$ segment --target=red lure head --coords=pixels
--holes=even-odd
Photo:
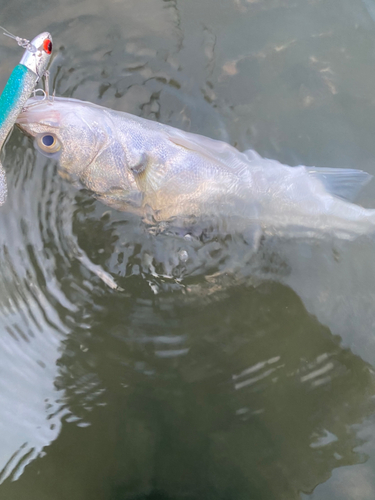
[[[22,64],[35,73],[38,79],[44,75],[47,69],[51,56],[53,46],[51,34],[47,32],[43,32],[29,42],[27,46],[24,54],[20,62]]]

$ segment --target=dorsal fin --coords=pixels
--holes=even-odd
[[[215,140],[201,135],[184,132],[177,129],[169,128],[166,131],[170,141],[189,150],[199,153],[206,157],[221,163],[231,169],[235,169],[241,166],[247,168],[250,159],[244,154],[231,145],[219,140]]]

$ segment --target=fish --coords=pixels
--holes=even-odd
[[[361,170],[353,169],[295,166],[291,167],[272,159],[263,158],[253,150],[241,152],[227,143],[185,131],[124,112],[115,111],[92,103],[69,98],[56,97],[52,100],[33,97],[28,102],[16,120],[17,126],[25,133],[34,138],[37,149],[43,154],[57,161],[59,174],[78,188],[87,190],[109,207],[139,215],[147,222],[176,224],[185,227],[194,222],[220,225],[220,231],[242,231],[248,235],[249,241],[256,249],[262,235],[273,234],[284,236],[317,237],[326,234],[348,239],[375,232],[375,210],[365,208],[353,202],[360,191],[371,179],[371,175]]]
[[[7,32],[4,34],[16,40],[19,45],[26,49],[19,63],[13,70],[0,97],[0,152],[10,131],[14,125],[17,117],[28,100],[40,78],[45,75],[49,64],[52,52],[52,38],[49,32],[44,32],[38,35],[31,41],[17,37]],[[3,166],[0,161],[0,206],[5,203],[7,196],[7,184],[5,171]]]
[[[30,99],[15,123],[33,139],[37,149],[50,159],[59,174],[78,188],[84,188],[103,203],[122,212],[110,211],[98,226],[98,215],[106,210],[98,206],[91,218],[87,211],[84,226],[90,229],[103,228],[102,235],[85,231],[84,247],[90,250],[95,239],[97,249],[105,249],[105,254],[100,253],[100,260],[106,262],[105,279],[114,290],[117,282],[127,288],[123,277],[140,274],[146,278],[154,293],[183,290],[184,300],[197,300],[201,303],[225,296],[229,287],[245,284],[256,287],[262,283],[278,283],[294,291],[310,314],[342,339],[341,343],[375,367],[374,307],[375,293],[374,235],[375,229],[375,210],[362,207],[354,202],[361,190],[372,178],[370,174],[357,169],[325,168],[284,165],[275,160],[263,158],[253,150],[241,152],[229,144],[180,130],[160,123],[74,99],[57,97],[53,100]],[[89,261],[91,255],[97,256],[96,251],[82,254],[79,241],[74,240],[71,255],[79,255],[81,263],[103,281],[103,271]]]

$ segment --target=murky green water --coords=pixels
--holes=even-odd
[[[220,499],[311,500],[340,499],[373,500],[375,496],[375,242],[367,240],[352,242],[302,242],[272,241],[250,265],[242,242],[231,240],[225,253],[211,240],[194,247],[194,265],[178,261],[181,244],[172,236],[150,234],[137,219],[109,210],[85,193],[76,191],[56,175],[56,165],[37,154],[30,140],[14,130],[3,154],[9,185],[9,200],[0,212],[0,498],[5,500],[177,500]],[[51,32],[56,43],[51,75],[56,94],[84,99],[230,142],[242,149],[253,147],[261,154],[291,164],[360,168],[375,175],[375,3],[371,0],[209,0],[37,1],[13,0],[0,6],[0,23],[18,35],[31,38],[44,29]],[[22,51],[4,36],[0,49],[0,83],[2,88]],[[92,270],[109,273],[125,291],[113,291]],[[375,206],[375,185],[372,181],[360,199],[365,206]]]

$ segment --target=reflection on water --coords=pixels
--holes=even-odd
[[[268,237],[254,256],[242,235],[195,234],[187,238],[166,228],[148,228],[134,217],[109,210],[83,193],[78,193],[57,176],[55,165],[36,154],[29,140],[15,130],[3,155],[9,181],[9,200],[1,210],[0,255],[0,494],[7,499],[180,499],[217,498],[246,499],[374,499],[374,320],[375,266],[373,241],[286,241]],[[260,154],[291,164],[358,167],[375,174],[374,52],[375,34],[370,0],[295,3],[289,0],[157,1],[97,2],[93,0],[39,4],[16,0],[1,7],[2,24],[19,35],[32,37],[43,28],[53,34],[56,50],[50,76],[57,94],[85,99],[227,141],[243,149],[253,146]],[[5,39],[1,49],[0,82],[3,86],[20,53]],[[374,206],[375,183],[363,194],[362,203]],[[123,290],[107,286],[109,275]]]
[[[63,427],[60,437],[43,458],[31,465],[10,491],[17,497],[41,466],[45,475],[39,490],[48,496],[54,494],[57,463],[63,465],[58,474],[63,486],[59,498],[74,484],[75,492],[72,498],[84,498],[102,487],[108,491],[102,498],[132,498],[157,489],[172,498],[204,498],[224,495],[241,499],[245,494],[268,498],[297,498],[296,490],[310,491],[316,484],[327,479],[333,468],[364,461],[367,457],[352,450],[360,442],[352,425],[362,420],[369,410],[368,399],[373,391],[372,375],[364,363],[350,352],[339,347],[339,341],[305,312],[292,292],[277,285],[264,285],[255,290],[243,288],[231,292],[219,302],[208,300],[200,305],[177,304],[173,293],[155,296],[146,283],[133,282],[138,297],[103,297],[97,299],[98,313],[93,314],[91,332],[72,332],[64,344],[65,349],[59,362],[61,370],[57,385],[64,388],[67,403],[80,422],[88,422],[92,425],[80,433],[72,425]],[[90,484],[75,477],[77,467],[83,477],[90,476]],[[218,315],[218,308],[225,307],[225,316]],[[103,325],[103,318],[113,316]]]

